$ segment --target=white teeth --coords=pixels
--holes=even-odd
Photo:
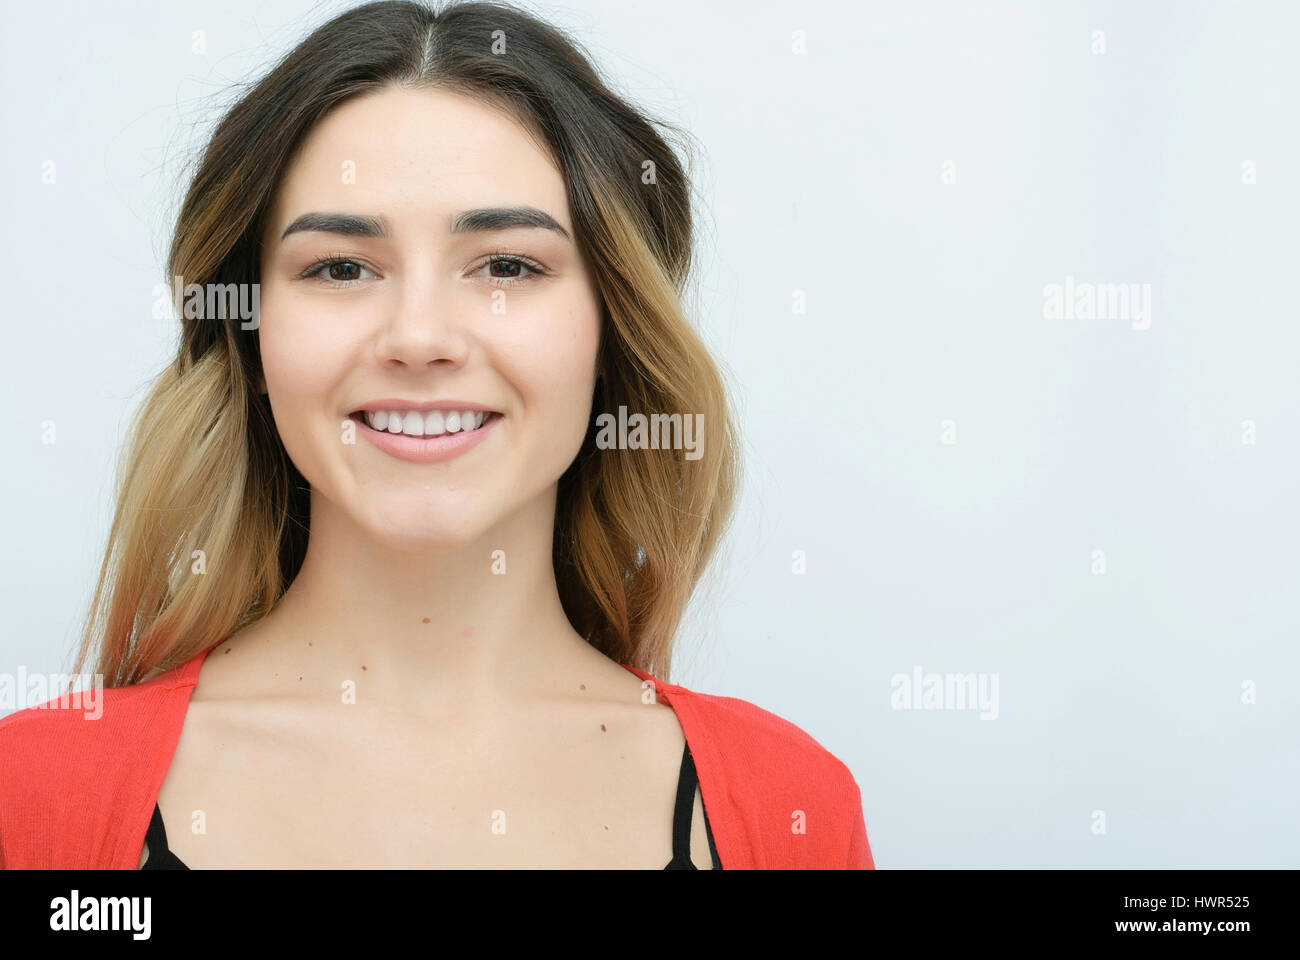
[[[437,436],[458,432],[467,432],[479,428],[490,414],[484,411],[429,411],[426,415],[415,411],[365,411],[364,416],[367,424],[376,430],[411,436]]]

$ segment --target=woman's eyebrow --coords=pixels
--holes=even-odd
[[[298,232],[317,231],[350,236],[386,238],[392,235],[386,218],[337,213],[311,212],[300,215],[288,225],[280,237],[281,242],[291,234]]]
[[[452,228],[452,233],[462,233],[498,230],[520,227],[530,227],[550,230],[558,233],[566,239],[572,241],[569,233],[550,215],[538,208],[524,207],[483,208],[464,212],[455,218]]]
[[[571,242],[571,238],[567,230],[546,212],[532,207],[494,207],[465,211],[454,218],[451,233],[456,234],[501,230],[520,227],[540,228],[556,232]],[[360,237],[389,238],[392,232],[388,221],[383,217],[327,212],[309,212],[301,215],[291,222],[281,235],[280,241],[295,232],[313,231]]]

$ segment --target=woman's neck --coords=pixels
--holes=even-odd
[[[273,664],[283,652],[285,672],[302,673],[292,664],[311,663],[314,683],[293,682],[303,694],[337,695],[340,677],[362,680],[367,694],[399,709],[433,703],[449,706],[549,695],[569,675],[603,657],[572,629],[559,599],[553,565],[554,491],[531,503],[471,541],[428,548],[377,542],[349,517],[314,495],[308,551],[298,575],[272,612],[256,625],[256,634],[280,649],[263,651]]]

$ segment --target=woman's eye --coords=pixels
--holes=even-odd
[[[545,271],[536,263],[522,258],[511,256],[495,256],[486,263],[483,269],[487,269],[489,282],[499,285],[508,285],[526,282],[538,276],[544,275]]]
[[[337,258],[323,261],[310,267],[301,277],[306,278],[314,278],[338,286],[345,286],[362,279],[361,273],[367,269],[355,260]]]
[[[537,277],[545,275],[547,271],[534,261],[513,255],[509,256],[494,256],[479,269],[487,271],[487,279],[494,284],[507,286],[527,282]],[[349,286],[364,279],[363,273],[374,274],[357,261],[349,258],[337,257],[321,261],[313,265],[300,275],[302,279],[315,279],[332,286]]]

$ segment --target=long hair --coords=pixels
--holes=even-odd
[[[603,308],[593,419],[581,449],[559,481],[552,557],[559,595],[573,628],[609,657],[669,678],[675,631],[731,515],[739,478],[738,441],[719,369],[685,316],[683,298],[694,261],[689,178],[658,125],[608,90],[576,43],[551,26],[505,3],[459,3],[436,8],[413,2],[377,2],[347,11],[312,32],[223,115],[199,161],[176,222],[166,272],[190,285],[258,283],[259,243],[278,186],[301,140],[328,111],[351,98],[392,85],[446,89],[503,108],[552,153],[563,175],[577,242],[588,261]],[[173,668],[269,612],[302,567],[309,531],[309,485],[287,456],[260,382],[259,338],[233,321],[187,316],[177,304],[182,326],[178,355],[158,377],[134,418],[118,476],[113,523],[78,651],[78,672],[101,673],[108,687],[136,683]],[[634,412],[703,416],[707,434],[696,460],[678,450],[596,449],[594,418],[621,405]]]

